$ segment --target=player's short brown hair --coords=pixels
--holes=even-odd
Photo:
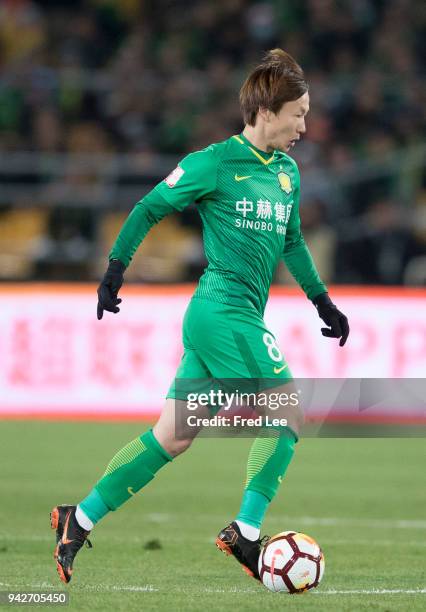
[[[243,116],[244,123],[255,126],[259,108],[264,108],[277,114],[286,102],[297,100],[309,89],[302,69],[290,54],[279,48],[267,52],[262,61],[248,76],[241,88],[239,96],[240,106]]]

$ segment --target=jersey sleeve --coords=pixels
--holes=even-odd
[[[201,151],[188,154],[169,175],[141,200],[136,204],[123,225],[109,255],[109,259],[119,259],[127,267],[141,242],[153,225],[159,222],[162,218],[171,213],[182,210],[187,206],[195,201],[199,201],[216,189],[217,162],[214,148],[210,146]]]
[[[170,174],[160,183],[155,187],[153,191],[159,194],[175,209],[180,211],[190,204],[199,201],[215,191],[217,179],[217,164],[218,166],[217,153],[212,145],[203,150],[192,153],[186,156]]]
[[[326,285],[322,282],[315,265],[308,247],[305,242],[301,229],[300,214],[299,210],[300,204],[300,179],[298,170],[295,164],[296,177],[294,191],[294,200],[292,209],[287,227],[285,244],[282,256],[283,260],[290,272],[310,300],[327,291]]]

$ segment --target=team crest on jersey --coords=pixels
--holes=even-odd
[[[177,166],[165,179],[166,184],[171,188],[175,186],[176,184],[184,174],[184,170],[179,166]]]
[[[288,174],[282,171],[280,171],[277,175],[281,189],[287,194],[290,194],[292,190],[291,178]]]

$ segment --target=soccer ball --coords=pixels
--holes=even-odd
[[[270,590],[276,592],[285,592],[291,594],[301,593],[316,587],[322,579],[325,566],[324,556],[317,542],[308,535],[292,531],[286,531],[276,535],[267,542],[260,555],[258,563],[258,570],[262,583]]]

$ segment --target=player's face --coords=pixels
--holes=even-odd
[[[309,93],[307,92],[297,100],[285,103],[277,114],[269,112],[265,124],[265,133],[268,145],[268,150],[272,150],[276,149],[284,151],[289,151],[306,131],[305,121],[305,117],[309,110]]]

